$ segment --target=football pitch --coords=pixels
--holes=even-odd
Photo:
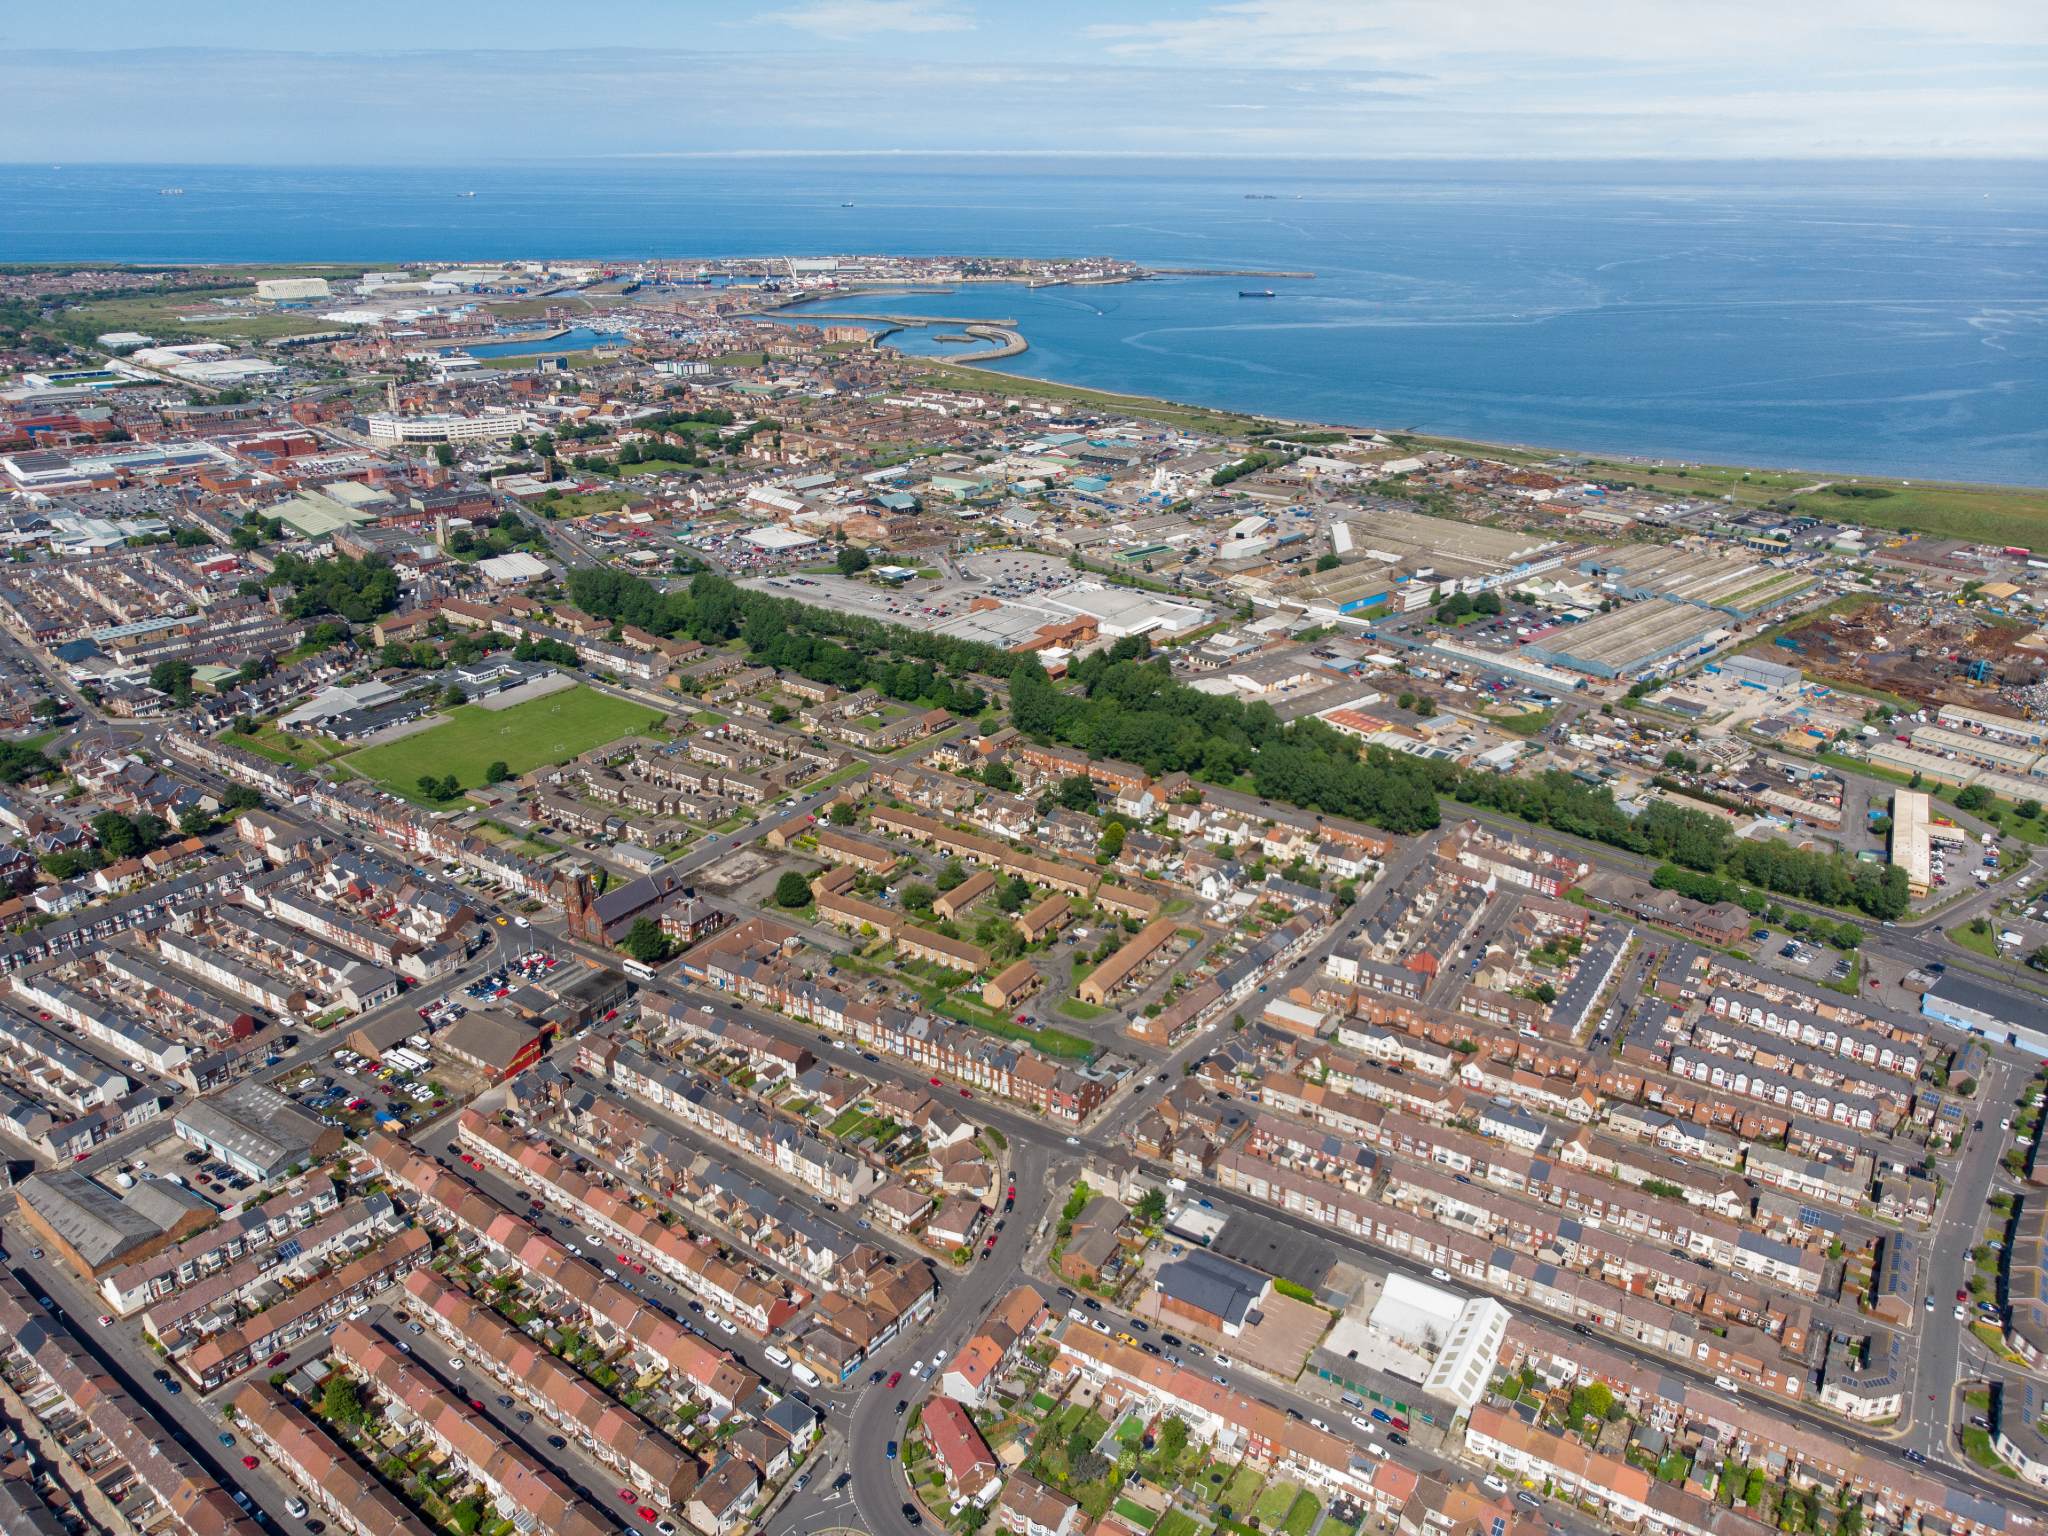
[[[398,793],[416,798],[420,777],[454,775],[466,790],[485,784],[488,766],[502,760],[514,776],[543,764],[561,762],[601,744],[651,728],[665,717],[662,711],[605,694],[586,686],[551,694],[494,712],[469,704],[458,708],[431,729],[348,755],[347,767]]]

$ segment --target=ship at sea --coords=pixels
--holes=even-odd
[[[1270,289],[1261,289],[1257,290],[1238,290],[1238,297],[1242,299],[1270,299],[1276,297],[1275,291]]]
[[[458,194],[459,197],[467,199],[477,197],[477,192],[473,190],[467,190]]]
[[[181,196],[185,195],[185,189],[181,187],[167,187],[159,189],[159,196]]]

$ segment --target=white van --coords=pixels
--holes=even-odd
[[[1714,1377],[1714,1383],[1716,1387],[1731,1394],[1740,1394],[1740,1384],[1733,1379],[1724,1375]]]
[[[800,1382],[806,1386],[815,1387],[819,1385],[821,1380],[817,1373],[801,1361],[792,1361],[790,1368],[793,1376]]]
[[[791,1364],[790,1357],[780,1347],[770,1346],[764,1351],[766,1359],[779,1368],[788,1369]]]

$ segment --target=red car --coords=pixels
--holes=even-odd
[[[241,1459],[242,1463],[246,1469],[255,1469],[260,1465],[256,1457],[249,1455],[244,1455]]]
[[[634,1502],[637,1496],[633,1489],[629,1488],[620,1488],[618,1496],[621,1501],[630,1502]]]
[[[288,1352],[280,1351],[269,1358],[267,1363],[270,1368],[276,1368],[284,1364],[289,1359]]]
[[[1962,1303],[1966,1302],[1968,1298],[1967,1291],[1959,1288],[1955,1294],[1955,1298],[1958,1303]]]
[[[968,1098],[972,1098],[971,1091],[965,1087],[960,1087],[959,1092],[960,1096]]]
[[[645,1506],[640,1506],[637,1512],[643,1520],[651,1523],[657,1519],[657,1513],[655,1509]]]
[[[884,1384],[886,1389],[894,1389],[899,1383],[901,1379],[901,1371],[891,1373]]]
[[[928,1079],[931,1086],[941,1086],[941,1079],[935,1076]]]
[[[484,1411],[484,1404],[478,1399],[473,1398],[468,1400],[471,1408],[480,1413]]]

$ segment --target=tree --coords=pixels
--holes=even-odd
[[[1022,877],[1013,875],[998,888],[997,903],[1001,910],[1008,913],[1018,912],[1030,901],[1031,887]]]
[[[451,684],[442,691],[439,699],[440,707],[449,710],[462,706],[467,702],[467,695],[461,687]]]
[[[1126,840],[1127,832],[1121,822],[1112,819],[1104,824],[1100,839],[1100,854],[1106,860],[1112,860],[1120,854]]]
[[[149,686],[181,705],[190,703],[193,696],[192,684],[194,669],[190,662],[177,659],[168,659],[155,663],[149,675]]]
[[[1603,1383],[1595,1381],[1575,1389],[1571,1396],[1567,1416],[1574,1428],[1590,1418],[1598,1423],[1605,1422],[1614,1404],[1612,1391]]]
[[[90,824],[95,840],[110,859],[119,860],[139,856],[154,847],[167,829],[159,818],[149,815],[132,818],[117,812],[104,812],[94,817]]]
[[[2024,820],[2033,820],[2040,816],[2042,809],[2042,805],[2040,801],[2033,799],[2028,799],[2020,802],[2015,809],[2016,816]]]
[[[1993,799],[1991,792],[1980,785],[1969,785],[1958,791],[1954,798],[1954,804],[1958,809],[1968,812],[1980,811],[1990,805]]]
[[[923,912],[930,912],[938,893],[930,885],[920,882],[912,882],[903,887],[900,900],[907,910]]]
[[[486,783],[493,785],[500,784],[513,777],[508,764],[502,760],[495,760],[488,765],[485,772]]]
[[[845,827],[853,825],[857,818],[857,813],[852,803],[845,800],[839,800],[834,802],[828,813],[828,818],[834,826]]]
[[[443,777],[422,774],[416,782],[422,795],[429,800],[438,802],[454,798],[461,793],[461,784],[453,774]]]
[[[46,695],[35,702],[32,713],[37,720],[52,721],[61,717],[65,711],[65,706],[54,697]]]
[[[1133,1207],[1133,1215],[1142,1223],[1155,1224],[1164,1218],[1166,1211],[1166,1196],[1162,1190],[1154,1187],[1147,1189]]]
[[[251,787],[244,785],[234,785],[229,788],[222,800],[224,810],[231,813],[260,808],[263,803],[261,795]]]
[[[0,783],[17,784],[33,778],[40,778],[56,771],[56,765],[39,749],[17,742],[0,742]]]
[[[1326,553],[1319,557],[1315,564],[1315,571],[1324,572],[1338,568],[1342,562],[1335,553]]]
[[[214,817],[197,805],[188,807],[179,813],[178,824],[181,832],[188,836],[199,836],[211,830],[214,824]]]
[[[968,877],[963,863],[958,857],[949,859],[937,875],[935,883],[940,892],[949,891],[963,883]]]
[[[1063,808],[1074,811],[1093,813],[1097,805],[1095,788],[1092,780],[1086,775],[1074,775],[1061,779],[1056,790],[1058,802]]]
[[[642,917],[635,920],[620,946],[625,953],[644,964],[656,965],[669,958],[672,951],[672,942],[654,918]]]
[[[445,468],[452,468],[457,460],[452,445],[446,443],[436,444],[434,450],[434,457],[439,465]]]
[[[810,886],[801,873],[795,870],[786,870],[778,878],[773,895],[776,905],[786,908],[800,908],[812,900]]]
[[[1169,1465],[1176,1462],[1187,1446],[1189,1436],[1188,1427],[1178,1415],[1168,1415],[1160,1424],[1157,1437],[1157,1452],[1161,1463]]]
[[[336,1371],[329,1375],[323,1387],[321,1406],[322,1415],[330,1421],[349,1426],[360,1426],[368,1420],[369,1413],[355,1379]]]
[[[983,767],[981,774],[982,780],[988,787],[1003,792],[1016,792],[1020,786],[1018,778],[1012,769],[1005,763],[998,761],[991,761]]]
[[[865,549],[854,546],[848,546],[840,549],[836,557],[835,564],[841,575],[850,577],[869,568],[871,561]]]

